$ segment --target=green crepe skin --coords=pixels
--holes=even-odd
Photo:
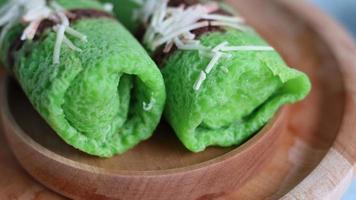
[[[135,9],[139,9],[139,5],[133,1],[131,0],[98,0],[101,2],[110,3],[114,6],[114,10],[113,11],[116,15],[121,23],[130,31],[133,32],[139,28],[140,24],[139,18],[135,17]]]
[[[165,111],[165,116],[184,145],[193,152],[203,151],[207,146],[217,146],[226,147],[241,144],[262,128],[274,115],[282,105],[302,100],[310,91],[311,85],[307,76],[301,72],[287,67],[276,51],[239,51],[229,52],[233,57],[223,57],[208,75],[198,91],[193,90],[193,86],[199,76],[200,72],[206,68],[212,58],[200,54],[196,51],[183,51],[179,50],[168,58],[162,71],[166,86],[167,94],[167,99]],[[227,30],[227,32],[214,32],[203,35],[200,40],[204,46],[214,47],[225,41],[234,46],[243,45],[267,45],[258,35],[252,32],[242,32],[234,30]]]
[[[140,142],[150,137],[159,122],[165,104],[165,88],[162,76],[158,68],[141,46],[122,25],[112,19],[106,18],[82,19],[72,23],[71,27],[88,36],[88,42],[84,42],[74,38],[70,37],[74,44],[84,51],[78,52],[70,50],[64,43],[61,48],[60,64],[53,64],[53,51],[57,33],[46,31],[39,42],[26,42],[24,47],[18,53],[13,71],[18,81],[35,108],[40,114],[64,141],[76,148],[89,154],[104,157],[110,157],[118,153],[123,153]],[[67,9],[84,8],[91,8],[102,9],[99,3],[87,0],[61,0],[57,2]],[[143,110],[143,102],[147,103],[154,100],[152,108],[148,111]],[[7,39],[14,37],[17,27],[8,34]],[[6,50],[10,45],[4,45]],[[3,55],[8,52],[4,50]]]
[[[200,54],[196,51],[184,51],[178,50],[166,59],[162,70],[167,92],[167,99],[164,113],[165,117],[172,127],[183,144],[191,151],[196,152],[202,151],[209,146],[219,146],[226,147],[241,144],[252,136],[264,126],[274,115],[282,105],[296,102],[304,99],[311,89],[311,84],[307,76],[303,73],[288,67],[276,51],[240,51],[230,52],[231,58],[222,58],[208,75],[199,91],[193,91],[193,85],[198,80],[200,72],[206,68],[212,58]],[[225,32],[215,32],[202,35],[199,39],[205,46],[214,47],[226,40],[231,45],[268,45],[262,38],[252,31],[243,32],[230,29]],[[123,12],[116,12],[119,18],[126,20],[124,24],[129,23],[130,16],[122,16],[126,13],[134,13],[132,6],[123,6],[122,0],[110,0],[121,10],[127,10]]]

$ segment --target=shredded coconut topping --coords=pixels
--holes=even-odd
[[[199,90],[203,82],[205,81],[206,77],[207,77],[205,72],[203,71],[201,71],[199,77],[199,78],[195,83],[193,87],[194,90],[197,91]]]
[[[203,71],[201,71],[199,76],[193,87],[195,91],[199,90],[206,79],[208,74],[219,64],[220,60],[224,57],[230,58],[233,55],[228,52],[239,51],[273,51],[274,49],[269,46],[252,45],[236,46],[230,46],[228,42],[225,41],[213,48],[205,47],[197,38],[193,31],[202,28],[212,26],[227,27],[243,31],[245,31],[250,28],[245,24],[245,20],[241,17],[237,16],[228,16],[214,13],[220,9],[218,3],[198,4],[186,7],[185,6],[173,7],[169,7],[168,4],[169,0],[131,0],[141,7],[140,9],[136,11],[136,18],[140,17],[142,22],[147,25],[147,29],[143,38],[143,42],[151,51],[155,51],[159,47],[163,45],[165,46],[163,52],[168,53],[174,45],[181,50],[189,50],[198,51],[204,55],[211,56],[211,60]],[[228,71],[228,69],[224,67],[224,71]]]
[[[9,0],[0,10],[0,26],[2,29],[0,36],[0,44],[2,44],[5,36],[12,26],[13,26],[17,23],[24,23],[26,26],[21,36],[21,40],[33,40],[42,21],[47,20],[54,22],[54,26],[53,29],[57,34],[56,40],[53,52],[53,64],[59,64],[60,60],[60,55],[61,47],[63,43],[67,45],[71,50],[77,51],[82,51],[77,47],[66,37],[66,33],[83,41],[87,41],[87,37],[81,33],[71,28],[70,27],[70,23],[68,18],[66,15],[67,11],[54,1],[38,0]]]
[[[114,8],[114,5],[111,3],[104,3],[103,6],[104,10],[108,12],[112,12]]]
[[[143,102],[143,110],[146,111],[150,111],[153,107],[156,102],[154,98],[151,98],[149,103]]]
[[[142,18],[142,22],[148,25],[147,30],[144,36],[143,41],[148,47],[152,51],[156,50],[159,46],[164,45],[168,48],[173,44],[183,50],[205,50],[207,49],[196,40],[196,35],[191,32],[201,28],[212,26],[226,26],[239,29],[243,29],[244,25],[244,19],[240,17],[220,15],[221,14],[212,14],[217,11],[218,11],[219,7],[216,3],[204,4],[198,4],[184,8],[184,6],[176,7],[168,7],[168,0],[134,0],[137,4],[141,6],[141,9],[137,11]]]
[[[201,72],[198,79],[195,83],[193,87],[194,91],[198,91],[207,77],[207,76],[212,70],[215,66],[219,64],[220,59],[224,56],[228,57],[232,55],[227,53],[229,52],[236,51],[274,51],[273,47],[267,46],[256,46],[252,45],[246,46],[228,46],[229,44],[228,42],[224,41],[212,49],[211,51],[213,54],[212,58],[207,66],[204,71],[201,71]],[[225,66],[221,69],[225,72],[228,72],[228,70]]]
[[[152,16],[155,11],[155,9],[157,5],[158,1],[154,0],[131,0],[135,3],[141,7],[141,9],[135,11],[133,15],[134,20],[135,19],[140,19],[141,17],[142,22],[147,23],[148,23],[149,18]]]

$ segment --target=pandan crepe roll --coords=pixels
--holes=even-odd
[[[159,64],[165,81],[167,93],[167,100],[165,110],[165,117],[172,127],[183,144],[191,151],[198,152],[209,146],[219,146],[226,147],[241,144],[261,129],[274,115],[282,105],[293,103],[301,100],[309,93],[311,86],[308,78],[304,73],[288,67],[276,51],[265,42],[261,37],[245,24],[243,18],[232,14],[231,9],[227,5],[212,2],[202,3],[192,0],[155,1],[151,0],[133,1],[126,7],[122,0],[117,0],[112,2],[117,5],[116,12],[117,16],[127,24],[131,21],[141,20],[142,27],[133,31],[137,35],[141,35],[140,30],[146,30],[141,40],[147,49]],[[132,16],[122,16],[130,12]],[[135,1],[136,5],[132,6]]]
[[[34,107],[53,129],[65,142],[86,153],[102,157],[109,157],[118,153],[122,153],[151,136],[160,119],[163,110],[165,99],[165,90],[163,78],[158,68],[134,37],[95,1],[87,0],[69,0],[47,1],[12,1],[5,5],[12,13],[1,10],[1,20],[9,18],[2,31],[6,30],[10,23],[12,28],[7,30],[2,41],[1,56],[9,69],[21,86]]]

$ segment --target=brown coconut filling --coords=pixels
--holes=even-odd
[[[66,15],[71,23],[75,22],[82,19],[103,18],[107,18],[115,20],[114,16],[107,12],[99,10],[93,9],[73,9],[66,12]],[[19,35],[15,37],[14,41],[11,44],[8,51],[7,58],[7,68],[11,70],[15,63],[15,61],[16,53],[22,48],[25,43],[25,40],[21,40],[22,33],[19,33]],[[38,28],[34,38],[33,40],[36,41],[40,40],[42,35],[46,30],[50,29],[55,25],[57,25],[53,21],[46,19],[41,22]]]
[[[164,65],[167,58],[175,53],[178,49],[176,46],[173,46],[168,52],[164,52],[164,45],[160,46],[162,47],[157,48],[157,49],[153,54],[153,59],[157,64],[159,68],[163,68]],[[226,30],[220,26],[212,26],[210,23],[209,26],[197,29],[192,31],[193,34],[195,34],[197,39],[199,40],[199,38],[205,34],[215,32],[223,32]]]
[[[152,53],[152,57],[159,67],[161,69],[164,65],[165,60],[174,53],[179,49],[174,45],[169,49],[169,51],[164,51],[165,47],[166,46],[162,45],[159,47]],[[208,33],[215,32],[223,32],[226,30],[221,26],[215,26],[210,23],[209,24],[209,25],[204,27],[192,30],[191,33],[195,35],[198,40],[202,36]],[[169,0],[167,6],[176,8],[178,7],[182,7],[186,8],[200,4],[200,0]],[[137,29],[135,36],[141,41],[143,41],[143,39],[145,32],[146,32],[149,25],[144,23]],[[234,15],[220,8],[219,9],[211,13],[212,14],[218,14],[224,16],[232,17]],[[213,20],[205,20],[204,21],[210,22]],[[202,20],[197,21],[200,22],[204,20]]]
[[[165,47],[166,46],[162,45],[159,47],[153,52],[152,57],[159,67],[159,68],[163,68],[165,62],[169,56],[175,53],[178,49],[174,44],[171,48],[170,48],[168,52],[163,51]],[[213,32],[225,32],[223,31],[227,30],[220,26],[215,26],[210,23],[213,20],[203,20],[209,22],[209,25],[201,28],[196,29],[191,31],[196,37],[199,41],[199,38],[205,34]],[[169,7],[178,7],[182,6],[186,8],[192,6],[199,4],[201,2],[198,0],[171,0],[167,3]],[[143,36],[147,29],[148,24],[142,24],[138,29],[135,35],[141,41],[143,40]],[[213,14],[218,14],[224,16],[228,16],[230,17],[234,15],[220,8],[214,12],[210,13]],[[201,20],[197,22],[204,21],[202,20]]]
[[[159,66],[163,67],[168,57],[178,50],[195,51],[202,53],[210,59],[209,63],[202,69],[193,86],[194,91],[198,92],[206,79],[215,67],[219,66],[221,59],[227,59],[232,56],[232,52],[245,51],[274,51],[273,48],[267,45],[232,45],[227,41],[223,41],[214,47],[203,45],[200,40],[202,36],[212,32],[224,32],[228,30],[226,27],[232,28],[241,31],[245,31],[249,29],[242,17],[233,14],[223,9],[219,3],[215,2],[202,3],[198,0],[166,0],[156,1],[152,0],[145,3],[141,3],[141,9],[136,12],[143,15],[142,22],[141,33],[145,34],[140,38],[148,50],[153,52],[153,57]]]

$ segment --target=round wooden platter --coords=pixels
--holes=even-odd
[[[80,199],[269,199],[338,199],[352,179],[356,158],[356,135],[354,131],[356,120],[356,49],[347,34],[336,24],[317,9],[302,1],[228,0],[283,56],[289,65],[305,71],[312,80],[313,90],[306,100],[298,104],[282,109],[277,115],[260,133],[238,148],[210,148],[206,151],[198,154],[189,153],[178,142],[167,125],[162,123],[154,137],[125,154],[109,159],[100,159],[84,155],[63,143],[45,124],[32,108],[15,83],[10,81],[3,82],[1,97],[1,110],[4,132],[7,136],[11,148],[19,161],[28,172],[47,187],[68,197]],[[62,199],[63,197],[52,192],[28,176],[13,159],[1,133],[0,166],[0,199]]]
[[[255,136],[238,148],[210,148],[200,153],[191,153],[183,147],[167,124],[163,122],[159,125],[153,137],[127,152],[108,159],[98,158],[84,154],[64,143],[47,125],[32,107],[20,88],[13,79],[7,78],[2,83],[0,103],[2,108],[1,114],[7,139],[11,148],[21,165],[37,180],[53,190],[68,197],[76,199],[143,199],[161,200],[170,199],[204,199],[230,191],[240,186],[260,169],[264,161],[272,157],[276,139],[285,129],[288,107],[284,108]]]

